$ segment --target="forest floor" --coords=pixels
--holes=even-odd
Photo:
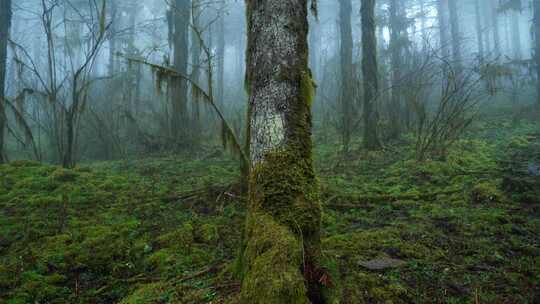
[[[530,120],[490,116],[477,123],[468,135],[452,148],[445,162],[430,160],[420,163],[414,161],[412,142],[406,140],[377,152],[356,151],[343,158],[334,144],[316,144],[315,158],[323,195],[323,244],[325,254],[335,261],[332,283],[341,291],[341,303],[540,303],[540,178],[530,173],[530,166],[540,164],[540,124]],[[235,161],[215,153],[193,161],[180,157],[160,157],[137,160],[95,163],[68,170],[29,161],[16,161],[0,167],[0,303],[20,303],[234,303],[240,287],[232,274],[243,227],[245,202],[238,191],[238,166]]]

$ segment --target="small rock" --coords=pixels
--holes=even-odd
[[[536,163],[529,162],[528,165],[528,173],[531,175],[536,176],[540,176],[540,164],[536,164]]]
[[[377,258],[369,261],[362,261],[358,262],[358,266],[359,265],[370,270],[384,270],[386,269],[399,267],[407,263],[401,260],[390,258]]]

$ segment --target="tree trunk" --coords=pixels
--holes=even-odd
[[[536,66],[537,82],[536,86],[537,92],[537,104],[540,109],[540,0],[533,0],[533,8],[534,12],[533,21],[534,40],[535,52],[534,57]]]
[[[218,20],[217,55],[217,101],[218,105],[223,106],[224,102],[224,74],[225,52],[225,6],[226,5],[222,4],[220,10],[221,15]]]
[[[402,62],[402,52],[403,43],[401,38],[402,32],[401,11],[402,13],[401,6],[398,0],[390,0],[390,18],[389,22],[390,26],[390,40],[389,47],[391,51],[391,61],[392,73],[391,82],[392,90],[390,116],[390,138],[396,139],[400,136],[401,130],[401,112],[402,108],[400,87]]]
[[[116,43],[117,21],[118,23],[117,16],[117,1],[112,1],[111,6],[110,12],[111,24],[109,42],[109,64],[108,68],[110,77],[114,75],[116,68]]]
[[[173,13],[169,15],[174,19],[168,21],[172,23],[172,41],[174,57],[173,58],[173,65],[176,71],[183,75],[187,75],[188,71],[188,52],[189,42],[188,42],[191,7],[190,0],[175,0],[171,9]],[[188,133],[187,131],[189,124],[189,117],[187,111],[188,89],[187,82],[181,78],[175,78],[172,88],[171,96],[172,100],[171,127],[171,131],[175,146],[186,145],[186,141]]]
[[[251,172],[249,182],[249,204],[244,237],[245,241],[240,259],[242,282],[240,302],[252,304],[269,304],[294,303],[298,304],[325,303],[322,295],[327,276],[320,264],[321,253],[320,244],[321,209],[318,186],[312,163],[311,116],[311,105],[314,94],[314,86],[308,66],[308,43],[307,0],[247,0],[247,30],[248,34],[246,87],[249,93],[248,115],[249,119]]]
[[[66,148],[63,156],[62,163],[63,168],[72,168],[74,164],[73,156],[74,136],[74,115],[71,111],[67,111],[65,115],[66,133]]]
[[[437,3],[438,21],[439,25],[439,29],[440,47],[442,52],[442,56],[444,59],[448,59],[450,53],[448,47],[448,41],[449,43],[448,34],[448,26],[447,17],[445,13],[447,10],[447,0],[438,0]]]
[[[0,2],[0,164],[6,162],[7,158],[5,151],[5,131],[7,123],[7,119],[5,111],[5,83],[7,59],[7,47],[12,15],[11,0],[4,0]]]
[[[348,152],[351,138],[353,120],[352,93],[353,76],[352,59],[353,45],[351,21],[351,13],[352,9],[351,0],[339,0],[340,10],[340,57],[341,79],[341,92],[340,96],[341,116],[342,140],[344,152]]]
[[[489,10],[490,12],[490,5],[484,0],[480,0],[482,9],[483,9],[484,23],[484,30],[485,44],[484,42],[485,48],[485,55],[486,59],[491,57],[493,53],[493,49],[491,40],[492,36],[491,31],[492,33],[492,29],[490,25],[490,19],[491,21]]]
[[[191,33],[191,63],[192,67],[191,78],[194,82],[200,86],[201,64],[201,43],[198,38],[196,33],[193,30]],[[200,138],[201,130],[200,104],[196,98],[198,98],[198,93],[192,89],[192,99],[194,100],[192,108],[192,116],[194,119],[192,126],[192,132],[194,136],[195,140]],[[199,3],[199,0],[192,0],[192,23],[194,28],[201,31],[200,17],[201,13],[201,3]]]
[[[452,47],[452,53],[453,57],[454,65],[458,71],[460,70],[461,60],[460,32],[459,25],[459,16],[457,6],[457,0],[452,0],[448,2],[451,33]]]
[[[427,26],[427,20],[426,15],[427,13],[425,0],[419,0],[420,4],[420,24],[421,30],[420,28],[421,34],[422,44],[422,50],[425,50],[428,45],[428,39],[429,39],[426,24]]]
[[[362,69],[364,80],[364,146],[368,149],[377,149],[381,147],[378,136],[377,128],[378,122],[378,115],[376,107],[376,101],[378,98],[378,91],[379,87],[378,82],[377,46],[376,36],[375,11],[375,0],[362,0],[361,14],[362,30]]]
[[[521,60],[522,58],[521,39],[521,35],[519,20],[520,12],[512,9],[510,18],[511,26],[512,30],[510,31],[514,34],[512,34],[512,46],[513,56],[515,60]]]
[[[481,11],[480,0],[475,0],[474,4],[475,6],[475,23],[477,40],[478,52],[478,57],[480,62],[482,63],[484,59],[485,54],[484,47],[484,42],[482,20]]]
[[[489,12],[491,16],[491,23],[493,38],[494,54],[497,60],[498,60],[502,53],[501,52],[501,47],[499,29],[499,21],[496,3],[492,1],[488,1],[489,3]]]

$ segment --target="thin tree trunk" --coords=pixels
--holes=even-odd
[[[192,66],[191,79],[200,86],[201,64],[201,47],[199,39],[193,30],[191,33],[191,64]],[[192,90],[192,98],[194,101],[192,104],[192,116],[193,118],[192,131],[194,139],[196,140],[200,138],[201,130],[200,103],[194,99],[198,98],[196,91]],[[201,13],[201,3],[197,0],[192,0],[192,21],[193,27],[199,31],[201,31],[200,17]]]
[[[69,111],[65,114],[66,132],[66,148],[63,156],[62,165],[65,168],[69,168],[73,167],[74,163],[73,158],[74,134],[74,119],[73,114]]]
[[[448,47],[449,40],[448,35],[448,25],[446,13],[447,9],[447,0],[437,0],[437,8],[438,16],[439,30],[440,46],[442,53],[442,58],[448,59],[450,53]]]
[[[459,15],[457,5],[457,0],[452,0],[448,2],[448,3],[451,33],[453,62],[458,72],[461,68],[461,53],[460,38],[459,19]]]
[[[402,12],[400,4],[398,0],[390,0],[390,40],[389,47],[391,51],[391,56],[392,78],[391,80],[392,90],[390,116],[391,121],[390,132],[390,138],[396,139],[400,136],[401,130],[401,113],[402,109],[400,88],[402,61],[402,47],[400,38],[402,34],[401,13]]]
[[[109,75],[114,75],[116,68],[116,41],[117,21],[118,23],[117,16],[117,1],[112,1],[111,6],[110,12],[111,24],[110,32],[111,34],[109,38],[109,65],[108,67],[109,71]]]
[[[0,1],[0,164],[7,161],[7,157],[5,151],[5,131],[7,123],[7,119],[5,111],[5,84],[7,57],[7,47],[12,15],[11,0]]]
[[[536,86],[537,92],[537,104],[540,109],[540,0],[533,0],[533,28],[535,41],[534,42],[535,51],[534,57],[536,65],[537,82]]]
[[[485,33],[484,31],[485,43],[485,52],[486,58],[491,58],[493,54],[493,46],[492,41],[491,41],[493,36],[492,33],[492,29],[490,23],[491,23],[490,10],[490,4],[485,0],[480,0],[482,4],[482,8],[484,12],[484,25]]]
[[[484,42],[482,20],[481,11],[480,0],[475,0],[474,4],[475,6],[475,20],[476,24],[475,24],[477,40],[478,52],[478,57],[481,64],[484,60],[485,53],[484,48]]]
[[[339,0],[340,10],[340,58],[341,80],[341,87],[340,102],[342,122],[341,121],[343,151],[348,153],[351,137],[352,129],[353,109],[352,105],[353,103],[352,88],[353,76],[352,59],[353,45],[351,21],[351,13],[352,9],[351,0]]]
[[[421,28],[422,48],[422,50],[425,50],[428,45],[428,39],[429,39],[426,26],[427,22],[426,13],[426,5],[425,0],[419,0],[420,2],[420,15],[421,13],[420,19],[421,25],[420,23]]]
[[[492,1],[488,1],[489,3],[489,12],[491,16],[491,24],[493,37],[494,55],[498,60],[501,55],[501,47],[499,29],[499,21],[496,3]]]
[[[321,211],[319,192],[312,161],[311,118],[311,105],[314,93],[314,87],[308,67],[308,43],[307,0],[247,0],[247,28],[248,34],[246,87],[249,93],[248,115],[249,119],[251,172],[249,186],[249,202],[243,250],[240,259],[242,282],[240,303],[249,304],[276,303],[324,303],[322,290],[327,276],[320,264],[321,251],[320,247]]]
[[[512,31],[512,46],[513,56],[515,60],[521,60],[522,58],[521,36],[520,33],[521,33],[520,28],[519,20],[520,12],[514,10],[510,12],[511,16],[510,15],[511,21],[510,19]]]
[[[224,74],[225,52],[225,7],[223,3],[220,9],[220,16],[218,21],[217,54],[217,101],[220,106],[224,106]]]
[[[361,14],[362,30],[362,69],[364,80],[364,146],[368,149],[376,149],[381,147],[378,136],[377,128],[378,122],[378,116],[376,104],[379,89],[378,80],[377,46],[375,16],[375,0],[362,0]]]

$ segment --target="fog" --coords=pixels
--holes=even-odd
[[[85,96],[81,105],[76,105],[73,160],[114,159],[170,150],[172,145],[187,146],[211,143],[219,137],[220,122],[214,110],[196,97],[199,88],[208,91],[208,69],[211,68],[213,99],[236,133],[239,141],[243,143],[247,98],[244,87],[246,40],[245,6],[242,1],[172,1],[159,0],[137,1],[107,1],[104,5],[99,1],[54,1],[22,0],[13,2],[13,14],[6,69],[6,96],[14,100],[23,92],[28,92],[20,106],[28,130],[40,135],[33,136],[32,150],[16,141],[27,143],[25,131],[14,125],[9,129],[16,139],[8,139],[6,147],[8,154],[58,162],[64,157],[67,138],[58,119],[62,112],[54,104],[67,110],[73,103],[73,75],[86,63],[83,69],[84,79],[76,86],[84,86]],[[430,58],[480,70],[487,67],[495,74],[512,73],[510,80],[502,74],[491,85],[494,99],[512,96],[524,103],[535,100],[534,89],[529,85],[534,79],[531,59],[533,55],[532,14],[530,3],[466,0],[456,1],[453,15],[446,2],[412,1],[378,1],[376,8],[378,55],[380,63],[382,92],[387,92],[408,79],[392,79],[396,68],[403,75],[414,72],[415,65]],[[310,16],[310,65],[318,90],[314,109],[316,134],[334,128],[340,133],[351,127],[339,119],[340,91],[344,80],[338,76],[343,64],[353,66],[354,82],[362,83],[360,64],[361,57],[360,1],[353,1],[344,18],[340,14],[340,1],[319,1],[318,17]],[[166,78],[163,83],[157,66],[179,68],[192,81],[175,94]],[[349,63],[339,63],[342,49],[350,49],[352,56]],[[352,41],[343,41],[340,29],[346,25],[350,27]],[[170,143],[179,129],[192,129],[184,132],[182,142]],[[174,26],[184,26],[181,41],[175,41]],[[362,97],[359,90],[348,97],[360,105]],[[171,98],[180,99],[181,109],[173,109]],[[384,117],[384,98],[378,104]],[[396,41],[392,41],[392,31],[398,32]],[[397,52],[396,62],[392,62],[392,51]],[[53,103],[43,102],[55,94]],[[172,13],[185,20],[173,20]],[[360,106],[350,110],[360,114]],[[174,125],[173,121],[181,119],[183,123]],[[175,116],[177,110],[186,112]]]

